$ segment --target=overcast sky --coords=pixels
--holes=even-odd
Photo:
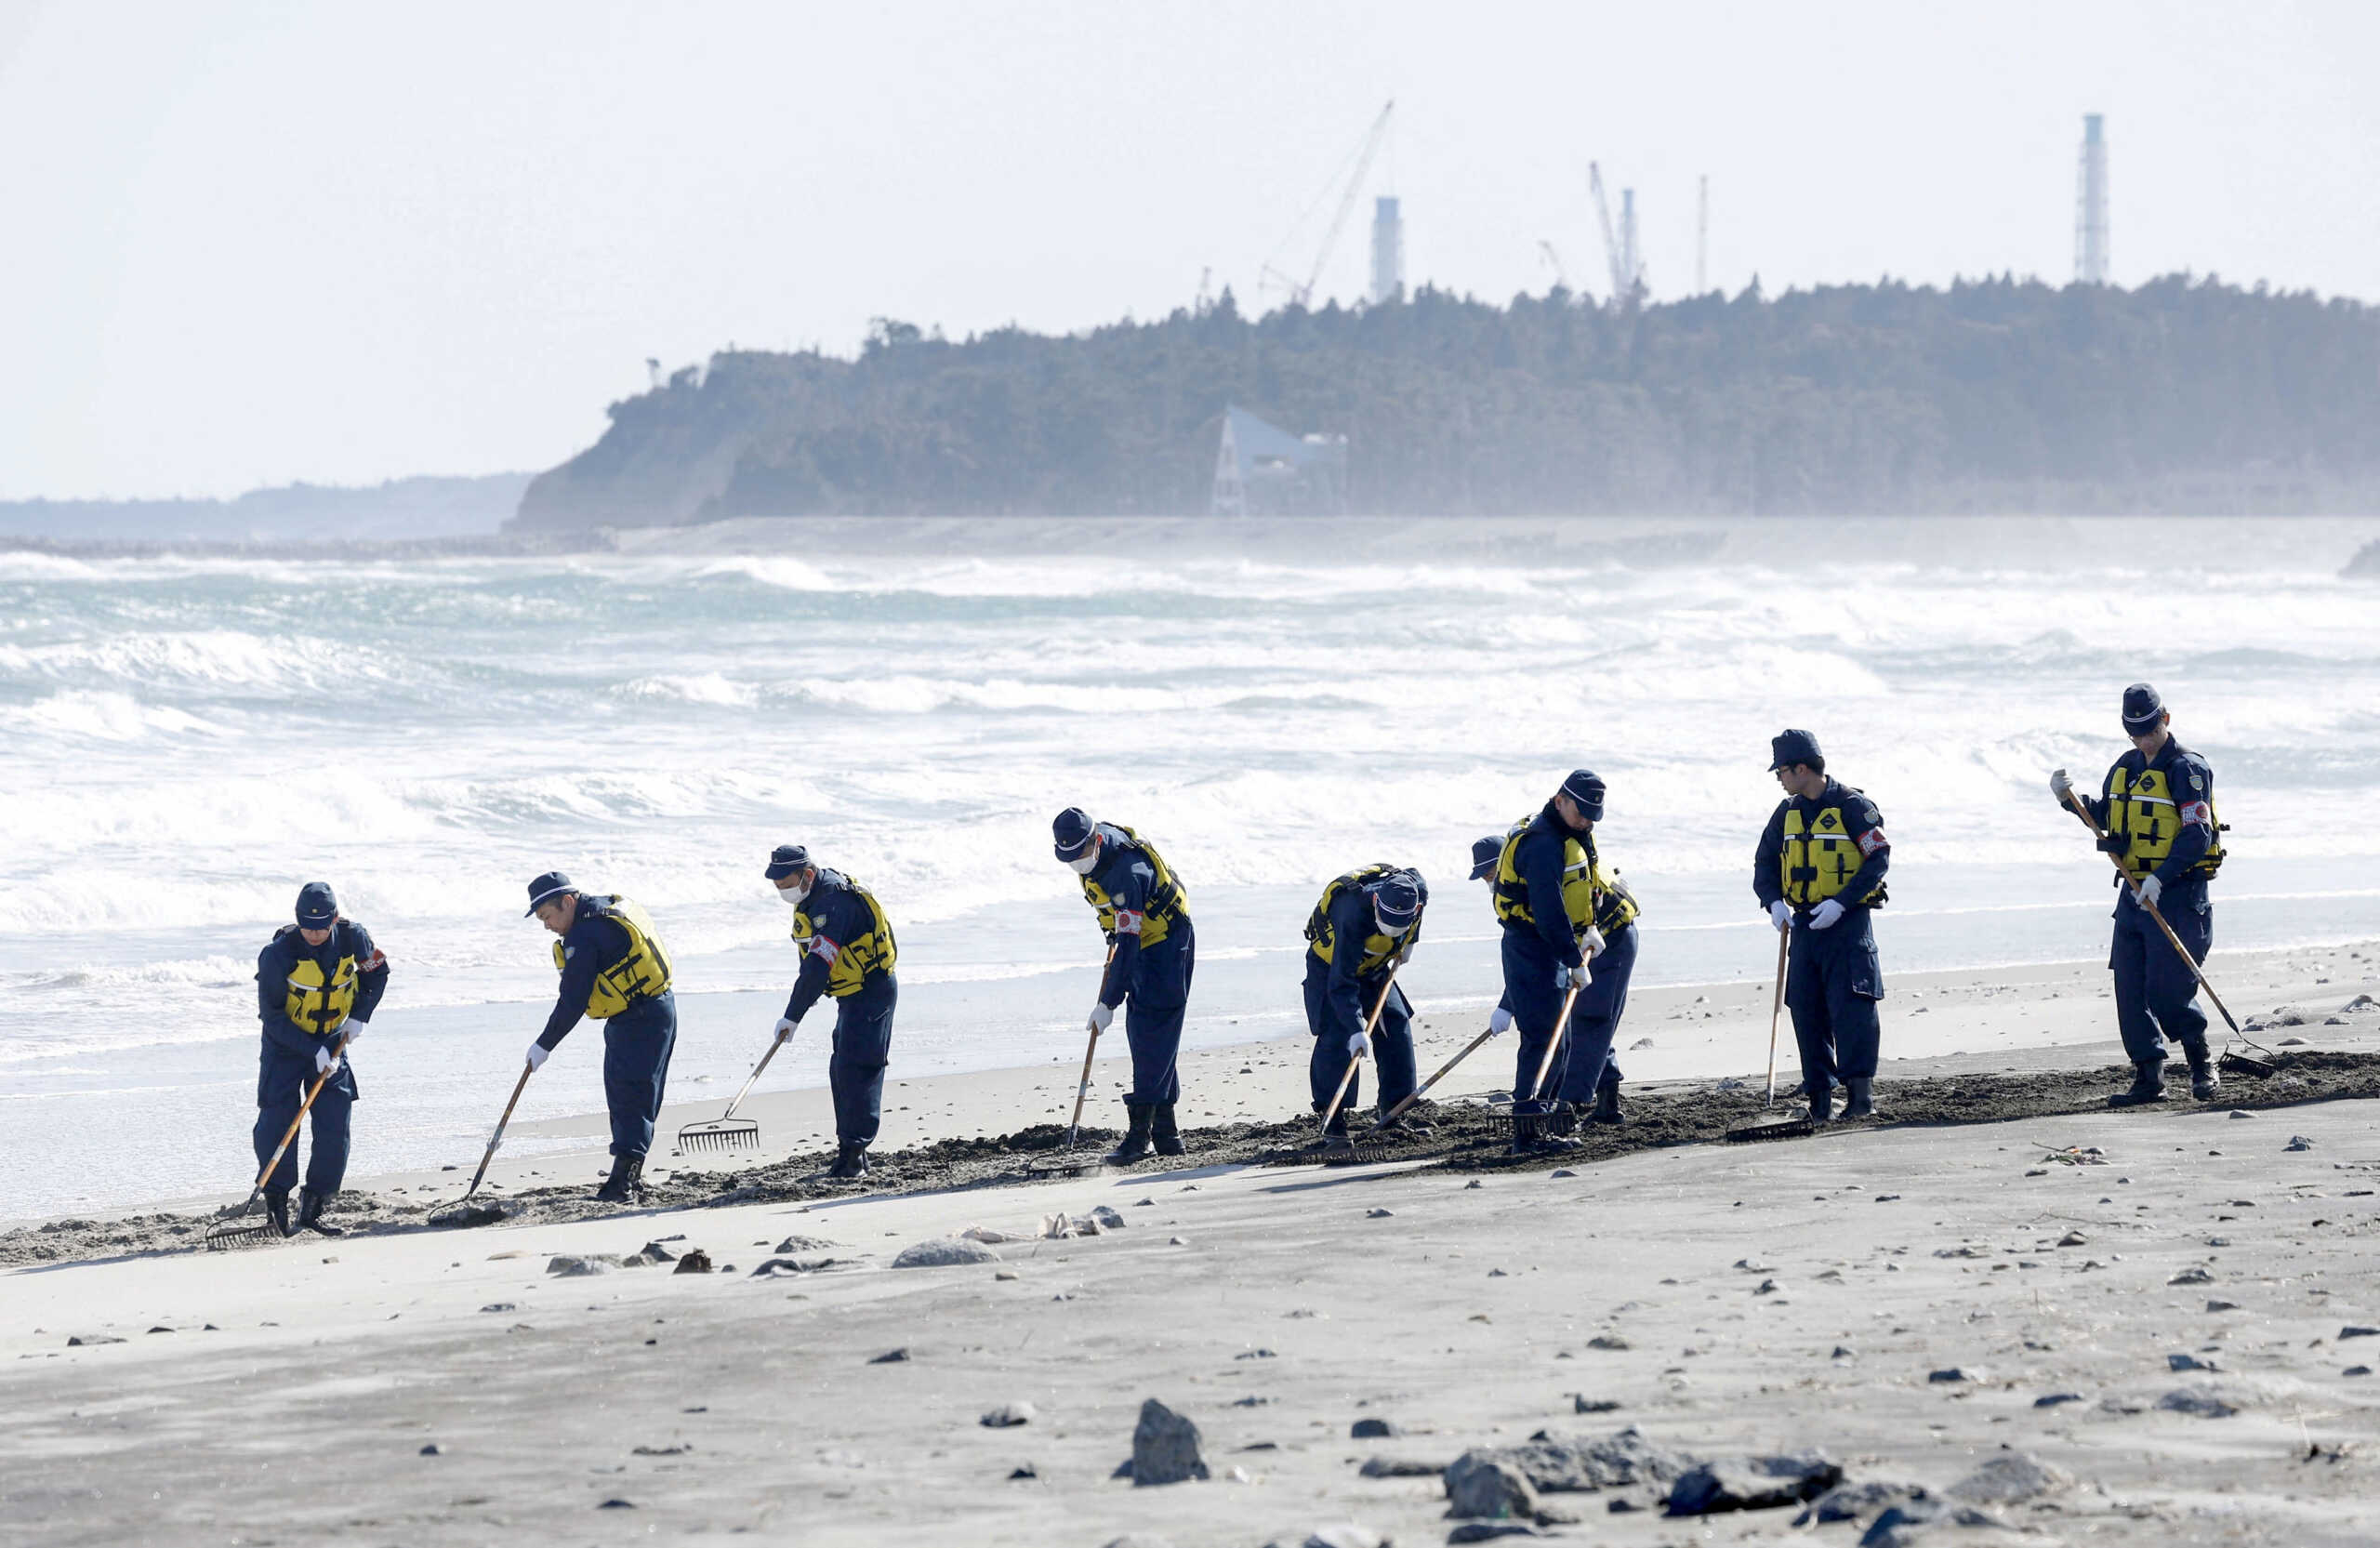
[[[2003,271],[2070,278],[2081,114],[2109,115],[2115,277],[2126,284],[2178,269],[2380,299],[2380,4],[1816,5],[1074,4],[0,4],[0,497],[231,494],[263,484],[549,467],[600,435],[606,403],[643,390],[647,355],[676,368],[728,345],[853,350],[874,314],[963,332],[1011,323],[1059,331],[1189,303],[1206,269],[1250,304],[1268,259],[1308,268],[1332,200],[1325,192],[1386,99],[1397,100],[1391,139],[1326,272],[1322,293],[1360,294],[1370,194],[1405,199],[1409,277],[1500,301],[1551,281],[1539,242],[1557,247],[1574,282],[1605,290],[1586,165],[1637,191],[1653,294],[1691,288],[1696,177],[1711,179],[1711,284],[1786,285]]]

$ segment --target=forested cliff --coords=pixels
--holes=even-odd
[[[2380,512],[2380,308],[2174,276],[2130,290],[1993,279],[1939,289],[1895,284],[1699,298],[1629,311],[1586,306],[1559,290],[1497,307],[1426,288],[1408,301],[1352,311],[1290,309],[1250,322],[1231,303],[1057,337],[1007,329],[955,342],[883,321],[858,357],[732,351],[609,409],[611,427],[593,447],[534,481],[515,524],[543,529],[807,514],[1195,514],[1207,509],[1223,409],[1234,403],[1293,431],[1348,435],[1350,509],[1379,514],[2154,512]]]

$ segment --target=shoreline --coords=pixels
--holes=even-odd
[[[1889,975],[1880,1087],[1924,1069],[2043,1069],[2121,1060],[2104,966],[2090,960]],[[1686,1082],[1765,1078],[1770,983],[1738,981],[1634,989],[1614,1049],[1632,1094]],[[1035,1064],[900,1078],[898,1031],[876,1155],[1067,1122],[1082,1065],[1078,1052]],[[1292,1032],[1183,1052],[1183,1127],[1291,1122],[1308,1113],[1308,1033]],[[2209,972],[2244,1026],[2263,1022],[2280,1006],[2320,1010],[2315,1025],[2363,994],[2380,999],[2380,940],[2214,953]],[[646,1176],[654,1181],[734,1172],[833,1144],[831,1092],[823,1085],[754,1092],[736,1114],[760,1123],[762,1149],[673,1156],[679,1128],[718,1118],[734,1088],[666,1102]],[[514,1122],[488,1173],[491,1186],[504,1192],[602,1178],[608,1150],[608,1119],[600,1110]],[[430,1199],[459,1192],[478,1162],[483,1138],[450,1164],[350,1175],[341,1194]],[[206,1214],[246,1197],[245,1188],[0,1220],[0,1233],[72,1222],[110,1223],[143,1216]],[[1082,1118],[1085,1130],[1114,1130],[1130,1065],[1119,1026],[1102,1039]],[[1432,1101],[1474,1098],[1509,1089],[1514,1043],[1510,1035],[1491,1039],[1430,1093]],[[1423,1080],[1485,1025],[1460,1012],[1422,1011],[1416,1017],[1417,1071]],[[1779,1022],[1778,1060],[1779,1101],[1796,1087],[1799,1067],[1788,1016]],[[2210,1035],[2219,1047],[2228,1031],[2210,1007]],[[490,1097],[490,1126],[502,1098]]]

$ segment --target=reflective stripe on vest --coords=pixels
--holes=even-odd
[[[2170,853],[2186,823],[2182,810],[2175,802],[2165,770],[2147,767],[2133,780],[2121,762],[2110,771],[2105,791],[2109,839],[2123,840],[2125,846],[2119,855],[2127,875],[2135,882],[2152,873]],[[2225,858],[2220,838],[2221,829],[2211,799],[2192,805],[2203,807],[2203,813],[2191,811],[2190,820],[2202,820],[2212,835],[2207,854],[2186,874],[2194,877],[2213,877]]]
[[[1111,827],[1149,861],[1155,879],[1149,898],[1140,914],[1119,908],[1094,879],[1094,875],[1082,877],[1080,885],[1086,898],[1096,910],[1101,927],[1111,937],[1133,934],[1144,947],[1157,946],[1167,938],[1171,924],[1186,911],[1186,893],[1155,848],[1128,827],[1102,823],[1101,827]]]
[[[608,1019],[623,1013],[639,999],[655,998],[671,987],[671,965],[650,917],[640,905],[615,894],[603,898],[606,916],[619,924],[629,939],[629,949],[618,962],[596,974],[585,1012],[594,1019]],[[552,946],[558,972],[567,965],[564,945],[559,938]]]
[[[337,1031],[352,1012],[358,988],[359,973],[352,955],[339,957],[326,982],[321,963],[309,958],[299,960],[288,974],[284,1013],[301,1030],[322,1036]]]
[[[1864,864],[1865,855],[1858,841],[1850,835],[1841,805],[1828,805],[1807,819],[1798,807],[1789,804],[1785,812],[1780,863],[1780,877],[1785,899],[1798,908],[1807,908],[1844,891]],[[1844,901],[1872,906],[1882,901],[1882,887],[1866,898]]]
[[[876,899],[866,888],[841,873],[821,869],[813,885],[813,895],[817,888],[835,887],[859,899],[866,906],[870,923],[856,938],[840,943],[818,933],[816,922],[806,906],[796,910],[792,930],[794,943],[805,960],[813,951],[827,964],[827,996],[840,999],[860,991],[874,974],[893,972],[898,951],[893,934]]]
[[[1333,963],[1336,943],[1329,914],[1342,892],[1350,887],[1364,889],[1406,868],[1378,862],[1338,878],[1327,884],[1306,924],[1304,933],[1316,956],[1326,964]],[[1394,936],[1369,932],[1362,940],[1356,972],[1358,977],[1368,977],[1383,970],[1389,959],[1417,939],[1421,920],[1418,912],[1414,923]]]

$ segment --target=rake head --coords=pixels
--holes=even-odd
[[[760,1147],[760,1126],[756,1121],[745,1119],[723,1119],[686,1126],[679,1131],[676,1143],[681,1152],[713,1152]]]
[[[1726,1131],[1723,1138],[1731,1143],[1754,1142],[1808,1137],[1815,1133],[1815,1127],[1807,1117],[1755,1123]]]
[[[277,1223],[260,1209],[245,1205],[241,1210],[221,1220],[208,1230],[204,1239],[207,1250],[233,1250],[267,1246],[284,1238]]]
[[[2278,1072],[2278,1059],[2268,1059],[2235,1052],[2226,1052],[2218,1061],[2218,1068],[2224,1074],[2257,1079],[2268,1078]]]

